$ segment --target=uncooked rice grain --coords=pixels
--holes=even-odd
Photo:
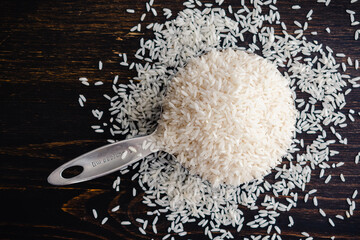
[[[118,205],[111,209],[112,212],[116,212],[117,211],[120,209],[120,206]]]
[[[344,220],[344,217],[341,215],[336,215],[335,217],[341,220]]]
[[[314,197],[313,198],[313,202],[314,206],[318,206],[318,201],[316,196]]]
[[[101,222],[102,226],[103,225],[108,221],[108,217],[107,217],[103,218],[103,220]]]
[[[331,175],[327,175],[329,176],[325,179],[325,182],[326,184],[330,182],[331,178]]]
[[[92,212],[95,219],[97,219],[98,215],[96,209],[92,209]]]
[[[353,193],[352,198],[355,199],[357,197],[358,191],[356,188]]]
[[[309,237],[310,236],[309,233],[305,232],[301,232],[302,235],[306,237]]]
[[[140,227],[138,228],[140,232],[144,235],[146,235],[146,231],[142,228]]]
[[[343,183],[344,181],[345,183],[345,178],[342,172],[340,175],[340,178]]]

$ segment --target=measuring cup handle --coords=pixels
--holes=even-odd
[[[101,147],[80,156],[62,165],[52,172],[47,179],[50,184],[55,185],[67,185],[86,181],[106,175],[120,169],[145,157],[151,153],[158,151],[152,134],[150,135],[121,141]],[[82,168],[82,172],[78,175],[70,178],[64,178],[62,174],[64,170],[74,166],[79,166]]]

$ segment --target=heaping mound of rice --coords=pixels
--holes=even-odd
[[[185,68],[180,70],[172,80],[163,103],[163,113],[158,125],[157,138],[159,146],[167,152],[175,155],[177,160],[193,174],[197,174],[217,186],[222,183],[237,185],[262,177],[278,164],[290,145],[295,127],[296,111],[288,81],[281,74],[274,65],[257,55],[230,49],[220,51],[213,50],[208,53],[190,61]]]

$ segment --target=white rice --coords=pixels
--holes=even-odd
[[[342,58],[347,56],[343,53],[336,53],[337,58],[338,57],[341,57]]]
[[[125,150],[122,154],[121,157],[121,159],[125,159],[128,153],[129,152]]]
[[[292,217],[293,216],[289,216],[289,222],[288,226],[291,227],[294,225],[294,221]],[[270,226],[271,226],[271,225],[270,224]]]
[[[116,212],[117,211],[120,209],[120,206],[118,205],[111,209],[112,212]]]
[[[84,105],[83,101],[81,97],[79,97],[78,100],[80,106],[83,107],[84,107]]]
[[[199,222],[208,217],[199,227],[205,229],[207,237],[222,239],[232,235],[227,226],[231,226],[239,232],[249,222],[257,220],[252,226],[259,228],[266,227],[268,234],[267,238],[280,239],[279,235],[271,232],[279,216],[295,207],[297,202],[294,192],[305,191],[307,183],[311,180],[312,171],[321,167],[321,171],[330,167],[329,160],[334,160],[333,144],[345,144],[345,138],[336,132],[339,124],[344,124],[347,116],[342,110],[346,104],[344,92],[349,87],[359,87],[356,81],[352,81],[350,75],[341,74],[335,58],[336,52],[317,41],[308,41],[304,35],[305,21],[311,21],[311,14],[305,19],[298,19],[298,23],[304,22],[294,35],[286,31],[286,24],[281,21],[275,2],[270,1],[262,2],[255,0],[242,7],[233,11],[231,18],[226,15],[226,11],[218,6],[222,1],[204,4],[207,9],[197,9],[194,1],[185,5],[192,5],[192,9],[184,9],[170,20],[163,23],[150,23],[145,27],[154,33],[154,38],[143,41],[134,57],[147,62],[136,62],[132,65],[137,74],[128,85],[122,86],[116,83],[113,87],[115,96],[104,95],[110,102],[109,112],[111,116],[106,129],[111,133],[114,139],[108,139],[114,141],[124,134],[128,138],[153,132],[160,116],[161,106],[167,86],[179,69],[183,68],[189,60],[213,49],[223,49],[230,48],[255,52],[284,70],[284,75],[293,91],[307,96],[302,103],[297,101],[299,113],[297,117],[294,142],[283,159],[286,164],[275,167],[274,171],[277,178],[271,183],[263,179],[254,180],[237,187],[221,185],[215,188],[197,176],[191,174],[169,155],[163,152],[155,153],[143,159],[139,167],[138,185],[143,191],[144,204],[151,207],[153,215],[162,216],[170,222],[171,227],[160,232],[164,238],[170,238],[172,234],[184,234],[188,222],[194,221]],[[252,219],[246,219],[238,205],[251,209],[255,215]],[[354,213],[355,205],[352,204],[345,213],[348,218]],[[300,144],[300,134],[309,136],[309,142]],[[127,68],[133,63],[123,59],[120,65]],[[255,35],[248,42],[244,44],[246,34]],[[224,235],[215,235],[213,229],[224,231]],[[275,27],[280,24],[284,32],[275,31]],[[289,196],[289,200],[282,202],[279,196]],[[328,127],[333,127],[334,135],[326,132]],[[274,5],[269,13],[263,9],[270,5]],[[146,2],[146,12],[152,11],[150,5]],[[130,169],[120,170],[120,174],[126,174]],[[122,221],[123,226],[132,223],[128,221]],[[299,96],[293,94],[293,99],[300,100]],[[355,159],[355,163],[359,163],[359,154]],[[265,196],[261,203],[259,195]],[[138,30],[137,24],[131,31]],[[289,216],[290,226],[294,224]],[[355,69],[359,62],[355,59]],[[115,184],[115,189],[119,189],[119,184]],[[322,1],[327,5],[331,1]],[[259,208],[261,204],[266,210]],[[241,0],[242,6],[246,2]],[[211,221],[215,228],[211,228]],[[304,200],[310,195],[306,194]],[[80,81],[84,84],[89,82]]]
[[[108,221],[108,217],[107,217],[103,218],[103,220],[101,222],[102,226],[103,225]]]
[[[336,215],[335,217],[341,220],[344,220],[344,217],[341,215]]]
[[[308,192],[309,195],[313,194],[317,192],[317,189],[313,189]]]
[[[99,218],[98,217],[98,214],[96,210],[97,209],[92,209],[92,212],[95,219]]]
[[[137,30],[138,28],[137,24],[136,26],[132,27],[130,30],[130,32],[133,32]],[[119,63],[124,66],[128,66],[128,64],[124,62],[121,62],[123,63]]]
[[[131,146],[128,147],[128,148],[130,152],[136,153],[137,151],[135,147]]]
[[[313,197],[313,202],[314,206],[318,206],[318,201],[316,196]]]
[[[86,99],[84,95],[80,94],[79,96],[83,102],[86,102]]]
[[[306,17],[309,21],[313,13],[313,9],[309,10],[309,11],[306,16]]]
[[[358,191],[356,188],[353,193],[352,198],[355,199],[357,197]]]
[[[340,178],[343,183],[344,181],[345,183],[345,178],[342,172],[340,175]]]
[[[327,175],[329,176],[325,179],[325,182],[326,184],[330,182],[331,178],[331,175]]]
[[[151,8],[151,10],[154,16],[157,16],[157,12],[155,8]]]
[[[325,170],[323,169],[320,170],[319,178],[322,178],[324,176],[325,172]]]
[[[302,235],[306,237],[310,237],[309,233],[305,232],[301,232]]]
[[[140,232],[144,235],[146,235],[146,231],[142,228],[140,227],[138,228]]]
[[[152,225],[152,229],[155,234],[157,234],[157,229],[156,225]]]
[[[277,71],[276,67],[259,56],[251,55],[245,52],[228,49],[220,52],[213,50],[197,59],[191,60],[184,70],[180,70],[172,80],[171,84],[167,91],[167,95],[163,102],[163,113],[159,123],[157,134],[159,145],[167,152],[174,155],[179,162],[190,170],[190,173],[199,175],[216,186],[222,183],[237,185],[260,178],[269,173],[271,169],[281,162],[281,158],[286,152],[292,142],[296,113],[291,91],[285,78]]]

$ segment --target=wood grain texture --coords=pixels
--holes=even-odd
[[[0,239],[161,239],[167,232],[168,223],[163,219],[159,220],[157,236],[149,229],[146,236],[140,234],[135,218],[145,216],[149,208],[141,203],[143,194],[136,182],[130,181],[131,175],[123,176],[120,193],[113,191],[111,185],[117,173],[93,181],[64,187],[51,186],[46,181],[48,174],[59,165],[81,154],[104,144],[109,136],[93,133],[89,126],[98,122],[90,115],[93,107],[108,108],[108,103],[102,98],[102,93],[111,93],[111,81],[116,73],[124,83],[136,73],[120,67],[117,53],[126,52],[130,54],[137,50],[139,37],[151,37],[150,30],[143,33],[129,33],[129,29],[138,23],[141,15],[145,10],[145,1],[107,0],[74,1],[16,0],[5,0],[0,2],[0,109],[0,195],[1,199],[0,216]],[[295,30],[294,19],[304,19],[309,9],[314,9],[313,19],[309,24],[307,37],[329,46],[336,52],[342,52],[353,59],[360,59],[360,41],[353,40],[356,27],[351,27],[349,17],[344,10],[353,8],[358,14],[354,16],[360,21],[360,3],[350,5],[349,1],[333,0],[328,8],[314,0],[294,1],[278,0],[278,6],[282,19],[291,31]],[[330,214],[343,214],[348,207],[346,201],[354,189],[360,190],[360,166],[354,164],[354,158],[360,150],[360,120],[358,116],[355,122],[349,122],[349,127],[340,131],[349,138],[348,146],[336,145],[341,154],[333,158],[330,163],[344,161],[346,165],[340,169],[346,178],[345,184],[339,180],[340,170],[329,170],[334,177],[328,185],[318,178],[319,170],[314,171],[308,189],[317,188],[320,207]],[[336,227],[332,228],[313,205],[302,201],[304,194],[299,191],[300,200],[298,206],[289,213],[282,214],[278,221],[283,230],[283,239],[299,239],[304,230],[316,239],[328,239],[334,235],[338,239],[360,239],[360,215],[357,209],[354,216],[343,221],[335,220]],[[165,7],[173,9],[174,14],[183,8],[181,1],[156,0],[154,5],[158,12]],[[355,88],[349,95],[347,109],[360,110],[360,90]],[[203,230],[190,223],[187,227],[189,234],[181,239],[204,239]],[[84,87],[77,79],[85,75],[92,82],[100,80],[106,84],[96,87]],[[266,234],[264,230],[255,230],[245,227],[240,234],[232,230],[237,239],[253,234]],[[77,100],[80,93],[86,95],[88,104],[80,110]],[[234,9],[238,9],[240,0],[224,2],[225,8],[230,2]],[[164,21],[164,17],[148,17],[144,22]],[[294,217],[295,227],[287,228],[289,214]],[[350,68],[347,73],[359,77],[360,72]],[[302,10],[291,10],[292,4],[301,4]],[[120,222],[128,219],[134,225],[122,226]],[[99,72],[97,65],[100,59],[104,64],[103,70]],[[121,207],[115,214],[110,210],[119,203]],[[97,209],[99,216],[96,220],[92,214],[93,207]],[[136,14],[125,13],[127,8],[135,8]],[[103,217],[110,217],[106,225],[100,225]],[[138,196],[132,197],[132,188],[137,188]],[[252,212],[242,208],[246,216],[253,216]],[[318,31],[318,36],[309,36],[310,31]],[[332,31],[330,35],[324,30],[328,25]]]

